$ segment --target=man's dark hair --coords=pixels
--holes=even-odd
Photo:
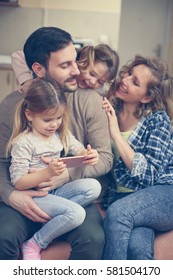
[[[25,58],[28,66],[32,71],[32,67],[33,63],[37,62],[44,66],[47,70],[48,62],[51,52],[54,52],[64,48],[69,45],[72,40],[72,39],[71,35],[67,32],[59,28],[55,27],[43,27],[38,29],[29,36],[24,45],[23,52],[24,50]]]

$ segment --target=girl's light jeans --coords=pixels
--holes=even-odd
[[[81,225],[85,218],[85,211],[83,207],[89,204],[95,200],[99,196],[101,189],[100,183],[96,180],[87,178],[88,179],[79,179],[68,183],[52,191],[51,193],[44,197],[35,197],[34,200],[41,209],[52,217],[50,221],[43,225],[43,226],[39,231],[34,234],[33,238],[42,249],[46,248],[51,241],[55,238]]]
[[[104,223],[104,227],[106,238],[106,243],[103,256],[103,259],[110,260],[142,259],[154,259],[154,235],[155,231],[168,231],[173,229],[173,185],[155,185],[128,195],[125,197],[116,201],[108,208],[106,217]]]

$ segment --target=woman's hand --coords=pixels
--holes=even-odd
[[[104,97],[103,99],[102,106],[106,113],[108,118],[109,127],[110,135],[112,139],[115,139],[120,133],[117,117],[114,109],[110,103],[107,99],[107,98]]]

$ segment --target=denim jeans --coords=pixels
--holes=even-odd
[[[155,185],[155,186],[146,188],[142,190],[140,190],[114,202],[107,210],[107,215],[104,222],[104,227],[106,242],[103,257],[103,259],[110,260],[125,260],[129,258],[132,259],[154,259],[154,231],[168,231],[173,229],[173,185]]]
[[[105,237],[103,229],[103,221],[100,213],[95,204],[92,203],[85,207],[86,217],[83,223],[78,227],[71,231],[64,234],[58,238],[70,244],[71,250],[69,260],[100,260],[102,257],[103,250],[105,242]],[[14,209],[7,205],[1,202],[0,207],[0,260],[17,260],[19,257],[19,255],[21,244],[32,237],[41,227],[41,224],[32,221],[27,218]]]
[[[81,225],[85,218],[85,211],[83,207],[89,204],[99,196],[101,190],[101,186],[97,180],[88,178],[86,179],[79,179],[68,183],[56,189],[50,194],[44,197],[35,197],[34,200],[39,207],[53,218],[50,221],[43,225],[41,229],[35,233],[33,237],[37,243],[42,249],[47,247],[50,242],[54,239],[71,230]]]

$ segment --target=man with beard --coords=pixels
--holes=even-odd
[[[71,35],[65,31],[55,27],[43,27],[38,29],[30,35],[25,44],[23,49],[28,67],[33,71],[36,77],[41,78],[49,76],[58,82],[64,90],[66,95],[69,108],[71,113],[70,118],[71,122],[70,129],[77,139],[86,146],[88,143],[99,152],[99,160],[96,166],[87,166],[79,168],[72,168],[67,170],[60,176],[54,177],[49,182],[45,182],[42,186],[42,191],[29,190],[25,191],[16,191],[10,181],[9,172],[10,158],[6,158],[5,149],[6,144],[11,135],[15,104],[25,96],[18,91],[16,91],[7,96],[0,104],[0,176],[1,180],[0,185],[0,195],[2,202],[0,202],[0,259],[18,259],[19,255],[20,247],[24,241],[28,239],[41,227],[41,223],[47,222],[50,218],[47,214],[37,207],[32,198],[35,196],[44,196],[48,193],[44,191],[44,187],[56,185],[59,186],[71,180],[88,177],[99,178],[109,172],[112,166],[113,157],[112,157],[109,133],[106,117],[102,108],[102,101],[98,93],[92,90],[78,89],[76,78],[79,73],[76,61],[76,51],[72,41]],[[78,260],[101,259],[104,243],[104,234],[102,226],[102,219],[99,212],[93,203],[86,208],[86,218],[83,224],[76,229],[64,235],[63,239],[70,243],[72,249],[69,259]]]

